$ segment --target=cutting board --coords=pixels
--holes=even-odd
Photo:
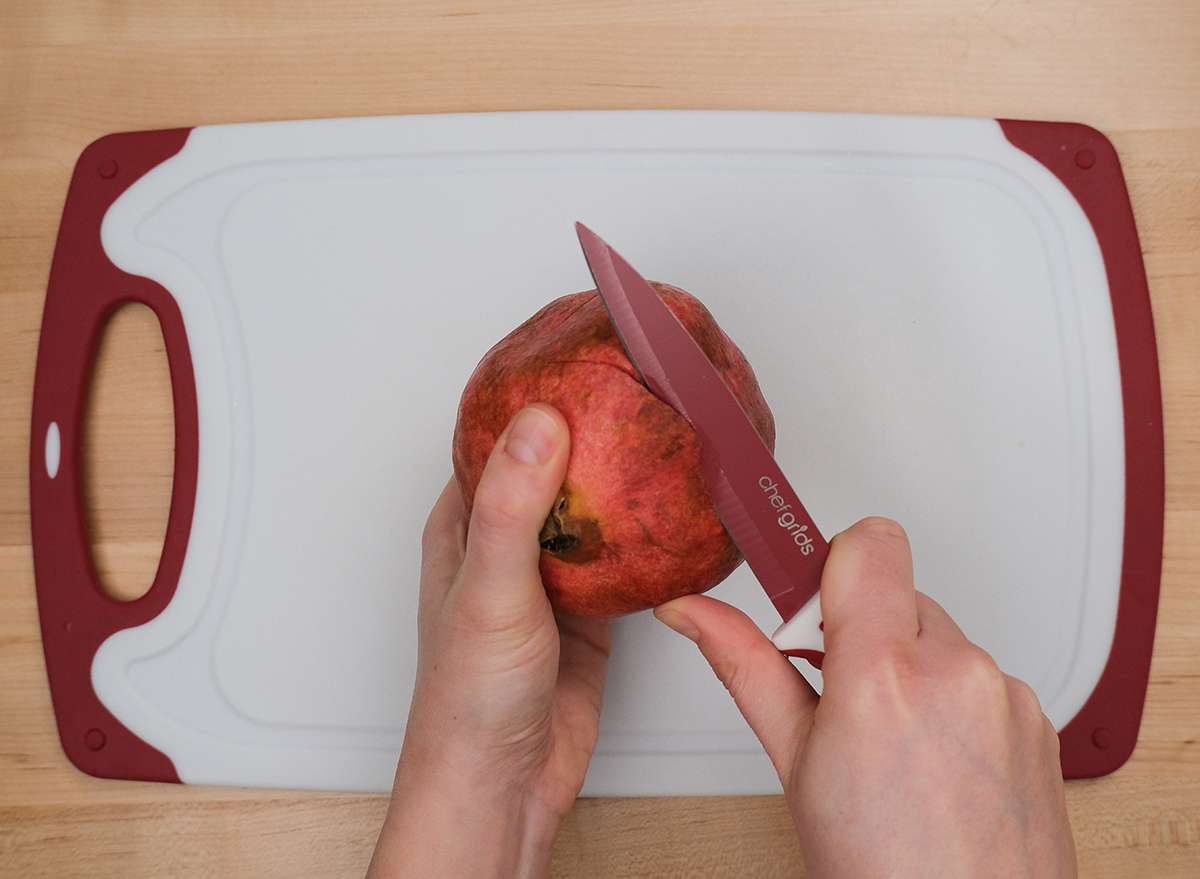
[[[701,299],[752,361],[778,423],[778,460],[826,535],[870,514],[897,518],[911,535],[918,587],[935,597],[1004,670],[1030,683],[1060,734],[1067,777],[1103,775],[1121,765],[1135,746],[1152,647],[1161,560],[1163,493],[1161,406],[1152,320],[1136,231],[1116,152],[1101,134],[1082,125],[991,120],[790,113],[644,111],[476,114],[283,122],[109,135],[84,150],[71,183],[51,272],[38,355],[31,433],[31,503],[36,582],[48,674],[62,745],[74,764],[91,775],[215,784],[376,791],[389,790],[413,684],[419,533],[450,471],[449,447],[458,396],[478,359],[502,336],[553,298],[593,286],[572,229],[579,219],[604,236],[648,277],[681,286]],[[176,420],[174,488],[163,556],[152,588],[135,601],[119,602],[102,591],[88,545],[80,485],[81,425],[97,340],[113,310],[131,300],[154,308],[166,341]],[[600,736],[585,795],[772,794],[780,787],[768,760],[698,651],[645,613],[617,620]],[[745,565],[712,593],[743,608],[769,633],[779,621]]]

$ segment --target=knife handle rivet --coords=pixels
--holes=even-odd
[[[106,745],[107,738],[104,732],[96,727],[87,732],[85,736],[85,743],[90,750],[98,751]]]
[[[1100,749],[1106,749],[1112,745],[1114,740],[1114,736],[1110,729],[1103,727],[1095,729],[1092,735],[1092,741],[1095,746]]]

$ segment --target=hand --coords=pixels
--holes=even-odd
[[[862,521],[834,539],[822,580],[821,599],[826,653],[820,699],[794,667],[744,614],[712,598],[691,595],[663,605],[655,613],[668,625],[696,641],[764,746],[780,777],[796,825],[806,865],[812,877],[1075,877],[1076,857],[1066,806],[1055,732],[1030,687],[1002,673],[986,652],[971,644],[938,603],[914,590],[909,546],[904,532],[893,522],[877,519]]]
[[[549,406],[538,405],[519,412],[497,442],[475,494],[469,525],[457,483],[452,479],[431,512],[423,537],[416,684],[389,810],[368,875],[379,877],[538,876],[547,873],[554,835],[581,788],[596,740],[610,642],[608,621],[553,614],[537,569],[540,552],[537,535],[564,479],[570,440],[564,418]]]

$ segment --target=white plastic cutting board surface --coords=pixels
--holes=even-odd
[[[170,756],[184,782],[385,791],[390,787],[415,671],[415,615],[420,528],[450,472],[449,447],[458,395],[479,358],[501,337],[552,298],[593,286],[572,229],[582,219],[647,275],[698,295],[751,360],[778,421],[778,460],[827,536],[873,513],[901,520],[913,541],[917,579],[1008,672],[1029,682],[1060,729],[1083,704],[1103,669],[1116,619],[1123,509],[1122,423],[1115,340],[1102,257],[1083,212],[1051,173],[1008,143],[992,120],[731,113],[628,112],[403,117],[196,128],[181,152],[136,182],[109,211],[102,228],[105,251],[120,269],[157,280],[179,301],[194,362],[199,414],[199,478],[193,527],[176,596],[159,618],[112,636],[95,656],[92,685],[107,707],[136,734]],[[772,768],[726,693],[693,646],[644,613],[618,621],[599,744],[585,795],[768,793],[780,790]],[[713,593],[744,608],[769,633],[779,620],[744,566]]]

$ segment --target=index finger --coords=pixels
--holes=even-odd
[[[889,519],[869,518],[859,522],[833,538],[821,582],[821,607],[827,664],[841,656],[862,656],[881,649],[914,643],[920,630],[917,599],[913,580],[912,559],[907,535],[901,526]]]
[[[468,518],[457,479],[452,475],[431,511],[422,534],[421,575],[421,604],[440,603],[449,589],[454,577],[461,566],[464,559]]]

